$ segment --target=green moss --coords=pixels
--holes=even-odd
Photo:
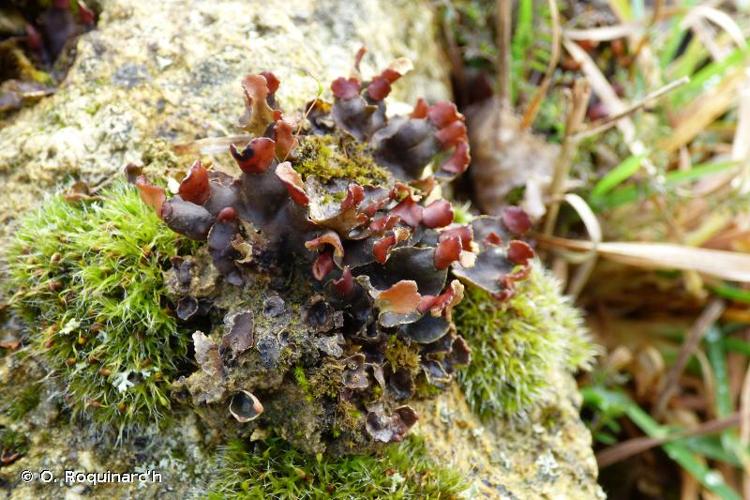
[[[385,357],[394,371],[400,368],[404,368],[415,374],[420,370],[420,354],[396,336],[392,335],[388,340],[385,349]]]
[[[49,365],[63,377],[74,413],[89,412],[99,421],[123,425],[157,420],[171,406],[166,393],[170,380],[186,357],[189,333],[180,331],[164,299],[163,269],[169,265],[169,258],[193,248],[190,242],[167,229],[131,187],[120,184],[102,194],[102,201],[72,205],[57,195],[22,222],[8,253],[9,280],[8,290],[14,292],[11,302],[27,319],[33,330],[32,343],[35,350],[44,354]]]
[[[467,224],[471,222],[474,217],[471,212],[471,206],[470,202],[467,202],[462,205],[456,204],[458,203],[453,203],[454,215],[454,222],[458,224]]]
[[[0,427],[0,456],[7,457],[17,454],[22,456],[28,453],[29,447],[28,437],[21,433],[4,427]]]
[[[38,384],[32,383],[21,390],[0,407],[6,415],[15,421],[21,420],[24,416],[37,407],[40,401],[40,388]]]
[[[313,372],[310,378],[312,394],[315,399],[323,397],[336,398],[339,392],[342,379],[343,367],[340,363],[334,362],[325,362],[321,367],[312,370]]]
[[[389,174],[381,166],[377,165],[365,145],[347,136],[326,135],[322,136],[312,135],[300,137],[299,160],[292,165],[304,178],[313,175],[325,184],[333,179],[346,179],[362,185],[381,185],[389,179]]]
[[[236,498],[251,499],[269,498],[322,499],[378,498],[421,499],[456,498],[466,487],[456,471],[438,467],[428,456],[422,439],[411,437],[402,443],[386,447],[382,456],[351,456],[338,459],[304,454],[289,447],[283,440],[276,438],[250,444],[239,441],[231,441],[224,451],[216,478],[211,486],[210,499]]]
[[[472,360],[469,366],[460,372],[458,379],[474,411],[482,417],[497,415],[517,415],[531,410],[544,400],[555,372],[561,370],[575,371],[580,368],[588,369],[596,351],[588,337],[580,314],[559,291],[558,283],[551,274],[535,264],[529,278],[519,285],[516,294],[507,302],[499,303],[486,293],[474,287],[467,287],[464,300],[454,309],[454,317],[457,328],[472,348]]]
[[[310,384],[305,374],[304,369],[300,366],[296,366],[294,369],[294,376],[297,383],[300,388],[305,394],[306,399],[309,401],[313,401],[313,396],[311,393]]]

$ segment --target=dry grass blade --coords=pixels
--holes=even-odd
[[[669,269],[688,270],[723,279],[746,283],[750,283],[750,255],[737,252],[699,248],[667,243],[629,242],[603,242],[598,245],[596,251],[601,256],[620,263],[651,269]],[[539,234],[535,235],[542,246],[555,249],[582,251],[591,251],[593,247],[592,242],[547,236]]]
[[[649,94],[639,101],[629,106],[619,113],[611,115],[597,122],[591,124],[585,129],[578,133],[576,136],[579,140],[592,136],[605,131],[615,125],[620,120],[630,115],[649,104],[652,101],[685,84],[689,82],[689,77],[685,76],[664,86]]]
[[[592,243],[592,249],[587,258],[578,268],[567,288],[567,294],[575,298],[579,295],[593,271],[597,258],[596,248],[602,239],[602,233],[600,224],[596,216],[587,203],[579,196],[575,194],[567,194],[564,200],[575,209],[585,226]]]
[[[671,153],[691,141],[717,119],[728,111],[736,102],[736,90],[745,77],[745,68],[739,68],[728,74],[719,84],[707,90],[681,111],[679,116],[674,120],[674,128],[671,134],[658,143],[657,147],[667,153]]]
[[[750,70],[745,69],[745,81],[740,92],[740,95],[737,126],[734,137],[732,147],[732,159],[741,162],[743,166],[741,175],[737,179],[739,191],[744,194],[750,191],[750,143],[747,139],[750,135]]]
[[[597,463],[600,468],[604,468],[640,453],[669,442],[689,437],[693,437],[714,434],[733,427],[737,426],[740,421],[740,415],[737,413],[728,417],[707,422],[701,424],[695,428],[688,431],[676,433],[663,438],[640,437],[631,439],[605,449],[596,454]]]
[[[740,93],[737,127],[734,135],[732,147],[732,160],[741,162],[750,159],[750,141],[746,141],[750,134],[750,70],[745,69],[745,80]]]
[[[704,18],[715,24],[724,30],[730,37],[738,47],[746,47],[747,45],[741,29],[737,24],[727,13],[707,5],[698,5],[692,9],[685,17],[682,22],[683,27],[692,26],[695,21]]]
[[[745,450],[750,444],[750,365],[748,365],[742,386],[740,397],[740,444]],[[744,466],[742,483],[745,498],[750,498],[750,472]]]
[[[677,389],[679,380],[687,363],[697,348],[701,340],[709,328],[719,319],[725,308],[724,302],[719,299],[713,299],[703,311],[690,330],[680,349],[677,360],[668,373],[663,386],[658,397],[653,413],[655,418],[661,418],[669,401]]]
[[[576,29],[568,29],[564,30],[565,37],[571,40],[604,41],[610,41],[634,35],[642,27],[640,23],[626,23],[623,24],[586,29],[574,30]]]

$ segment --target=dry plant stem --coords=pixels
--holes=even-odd
[[[651,20],[650,19],[649,25],[652,26],[659,22],[663,16],[664,4],[664,0],[655,0],[654,2]]]
[[[668,269],[689,270],[713,277],[750,284],[750,255],[740,252],[717,250],[667,243],[633,242],[603,242],[598,245],[597,252],[601,256],[615,262],[648,269]],[[552,248],[557,251],[570,250],[580,252],[589,252],[593,247],[592,242],[544,235],[536,232],[534,236],[541,247]]]
[[[595,93],[600,99],[610,113],[617,114],[626,109],[625,104],[620,100],[611,84],[588,53],[571,40],[563,37],[563,46],[575,61],[581,65],[581,70]],[[618,129],[622,132],[624,141],[633,155],[643,155],[648,151],[642,141],[638,139],[634,123],[626,116],[616,122]],[[643,158],[643,168],[651,175],[656,175],[657,169],[647,156]]]
[[[688,431],[679,432],[663,438],[640,437],[631,439],[605,449],[596,454],[596,459],[600,468],[606,467],[658,446],[677,440],[692,437],[714,434],[736,426],[740,423],[740,414],[736,413],[727,417],[706,422]]]
[[[681,480],[680,485],[680,500],[700,500],[701,486],[695,477],[684,469],[680,467],[680,476]]]
[[[451,64],[451,69],[455,77],[459,95],[464,99],[467,97],[467,91],[466,78],[462,56],[454,35],[452,28],[448,20],[444,15],[442,25],[443,35],[446,41],[448,56]]]
[[[654,100],[685,84],[689,82],[689,77],[685,76],[668,84],[647,95],[642,99],[618,113],[609,116],[597,122],[593,123],[589,126],[576,134],[576,139],[581,140],[603,132],[616,125],[617,121],[630,115],[644,107]]]
[[[548,235],[552,234],[559,211],[560,199],[563,195],[565,185],[577,147],[579,141],[574,137],[583,122],[591,91],[588,81],[582,80],[576,80],[573,86],[570,110],[566,120],[565,135],[560,153],[557,160],[549,194],[551,202],[545,221],[543,234]]]
[[[694,385],[696,392],[700,393],[700,387],[699,385],[702,381],[702,389],[703,407],[707,414],[712,418],[716,418],[715,407],[713,403],[716,399],[716,378],[713,369],[707,356],[703,350],[697,349],[694,354],[701,368],[701,379]],[[685,377],[682,377],[683,383],[685,387]],[[699,398],[702,396],[696,396]]]
[[[512,0],[496,0],[497,26],[497,36],[498,58],[497,62],[498,94],[498,107],[495,116],[495,129],[496,131],[494,143],[496,155],[500,153],[503,146],[502,142],[503,114],[511,112],[510,96],[511,84],[510,77],[511,51],[511,24],[512,4]]]
[[[561,32],[558,8],[555,0],[548,0],[551,17],[552,39],[551,55],[542,81],[538,87],[523,116],[520,127],[521,131],[526,130],[533,122],[537,114],[552,81],[553,76],[560,59],[560,46]]]
[[[725,309],[725,304],[723,300],[719,299],[714,299],[707,306],[698,318],[688,333],[687,337],[683,343],[679,352],[677,360],[668,373],[663,387],[657,400],[653,414],[655,418],[659,419],[663,416],[670,399],[677,389],[679,380],[687,363],[697,348],[700,342],[711,325],[717,321]]]
[[[254,137],[250,134],[237,134],[220,137],[210,137],[189,142],[175,145],[173,149],[176,155],[202,154],[204,155],[219,154],[225,154],[231,144],[246,144]]]

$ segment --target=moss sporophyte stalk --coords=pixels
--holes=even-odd
[[[473,408],[483,416],[514,414],[532,409],[553,366],[584,367],[591,354],[578,317],[534,260],[534,251],[523,238],[531,224],[523,210],[508,206],[499,217],[471,216],[466,208],[456,208],[435,189],[462,174],[470,160],[464,119],[452,103],[418,101],[410,115],[387,117],[384,101],[392,86],[410,67],[400,59],[367,82],[357,72],[332,82],[333,105],[314,99],[295,124],[285,119],[277,103],[278,78],[268,72],[243,79],[246,109],[242,123],[250,139],[231,144],[227,150],[242,172],[237,177],[195,161],[172,195],[132,165],[127,168],[128,180],[99,193],[95,199],[71,203],[57,195],[22,223],[8,257],[14,305],[30,319],[32,346],[63,379],[73,412],[122,428],[158,422],[167,411],[195,411],[208,432],[232,442],[224,454],[223,465],[252,475],[265,466],[270,472],[253,485],[223,472],[216,489],[248,494],[319,496],[325,492],[345,497],[369,475],[387,478],[366,486],[374,497],[386,490],[401,498],[450,496],[460,488],[452,474],[433,467],[408,434],[420,417],[410,404],[414,399],[437,397],[457,376]],[[331,458],[363,453],[383,455],[383,461],[371,457]],[[276,436],[249,446],[247,437]]]

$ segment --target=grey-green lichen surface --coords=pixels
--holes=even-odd
[[[282,65],[278,88],[269,72],[241,80],[242,73],[277,68],[280,39],[304,37],[348,55],[357,48],[299,27],[284,9],[227,2],[196,6],[189,19],[176,16],[186,5],[106,1],[98,30],[82,37],[78,58],[60,94],[20,112],[16,121],[0,129],[0,175],[16,188],[0,205],[3,216],[19,228],[3,244],[5,309],[0,337],[0,452],[0,486],[19,498],[31,494],[53,497],[62,490],[18,481],[19,472],[30,467],[127,470],[146,467],[166,471],[168,484],[59,487],[74,493],[125,496],[132,494],[231,497],[350,497],[356,491],[367,497],[430,498],[513,493],[522,497],[534,489],[595,492],[595,469],[585,442],[575,441],[575,454],[558,454],[576,426],[575,402],[563,401],[539,379],[545,368],[552,379],[586,363],[590,351],[574,313],[535,262],[523,236],[528,224],[521,212],[511,209],[500,219],[464,216],[442,196],[444,185],[469,162],[462,117],[447,103],[421,101],[400,116],[386,115],[384,98],[392,88],[401,98],[430,79],[415,44],[433,45],[417,37],[397,52],[414,57],[418,70],[402,84],[394,81],[407,69],[403,61],[386,67],[379,58],[388,44],[370,28],[378,71],[325,68],[309,46],[287,54],[320,79],[346,74],[321,95],[317,82]],[[297,13],[315,24],[323,17],[334,23],[360,17],[336,2],[300,2]],[[70,177],[110,187],[52,197],[23,218],[17,215],[42,198],[40,193]],[[520,479],[498,465],[494,449],[503,447],[510,460],[525,462],[528,453],[551,454],[546,463],[532,461]],[[248,66],[241,30],[226,29],[240,22],[244,8],[252,11],[256,59]],[[407,4],[383,6],[373,0],[356,9],[411,12],[412,25],[427,22]],[[511,357],[527,352],[533,377],[522,381],[503,350]],[[150,48],[129,48],[115,42],[125,33],[138,32]],[[516,441],[514,426],[533,427],[539,418],[544,428]],[[476,323],[485,319],[497,325],[499,342]],[[247,108],[241,131],[232,127],[243,99]],[[555,343],[556,359],[531,350]],[[120,180],[125,163],[136,188]],[[231,132],[234,138],[190,141]],[[498,426],[508,415],[522,424]],[[559,465],[551,474],[538,472],[553,462]],[[208,41],[226,48],[218,57]],[[561,326],[561,318],[571,318],[569,331]],[[456,393],[455,377],[466,394]]]

